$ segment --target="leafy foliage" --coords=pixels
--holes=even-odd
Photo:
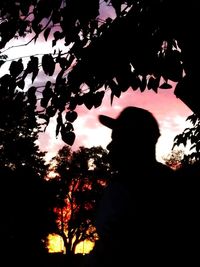
[[[44,167],[44,161],[43,159],[44,153],[40,152],[38,147],[35,142],[38,136],[38,125],[37,125],[35,109],[36,105],[36,98],[35,94],[37,88],[33,87],[26,93],[16,89],[17,85],[16,76],[17,72],[13,68],[12,61],[10,69],[12,73],[15,73],[14,76],[7,74],[0,78],[0,84],[1,88],[0,93],[0,137],[1,141],[0,150],[1,154],[0,159],[0,167],[7,166],[12,169],[16,169],[20,166],[25,166],[35,168],[36,172],[40,173],[42,177],[42,172],[40,172]]]
[[[45,240],[49,232],[53,232],[55,228],[55,217],[53,213],[49,208],[51,205],[51,199],[50,188],[46,181],[37,175],[35,173],[32,168],[25,166],[18,166],[18,169],[12,170],[6,167],[5,168],[1,167],[0,170],[1,184],[0,197],[1,213],[0,230],[2,241],[4,245],[2,249],[2,255],[8,255],[12,254],[16,259],[20,258],[23,263],[25,253],[27,257],[30,260],[47,253]]]
[[[68,146],[64,146],[58,153],[56,157],[52,159],[52,167],[54,172],[57,173],[57,177],[50,180],[57,192],[54,206],[57,214],[58,214],[58,234],[62,236],[67,254],[69,255],[74,252],[77,244],[87,239],[94,242],[97,236],[94,226],[95,211],[97,207],[99,198],[109,180],[111,172],[107,158],[107,153],[102,147],[94,147],[90,148],[80,147],[78,151],[72,152]]]
[[[22,66],[21,61],[12,62],[10,69],[11,77],[18,77],[18,85],[22,90],[27,82],[27,74],[32,74],[32,83],[37,76],[40,65],[47,76],[55,76],[55,82],[49,83],[43,86],[45,92],[39,101],[43,110],[41,115],[48,125],[50,117],[57,116],[58,126],[56,130],[56,135],[61,134],[61,138],[69,145],[73,144],[75,137],[75,133],[66,113],[75,111],[78,105],[84,105],[89,109],[99,107],[108,88],[111,92],[111,104],[114,97],[118,97],[130,87],[134,90],[152,90],[156,93],[160,90],[171,89],[171,81],[176,83],[175,95],[190,107],[195,113],[199,113],[199,108],[196,88],[198,87],[198,75],[197,68],[199,60],[199,42],[197,38],[198,26],[197,20],[199,8],[196,1],[184,2],[180,4],[178,0],[154,0],[150,1],[120,0],[101,1],[97,0],[67,0],[50,1],[40,0],[14,1],[2,0],[0,15],[1,20],[0,29],[1,36],[0,47],[3,55],[7,50],[2,50],[10,40],[16,37],[23,37],[30,33],[32,38],[29,42],[38,40],[43,35],[46,41],[52,40],[52,47],[64,41],[67,51],[55,51],[51,54],[44,54],[40,63],[38,56],[32,56],[26,68]],[[100,12],[100,6],[108,4],[113,15],[102,20]],[[0,59],[2,65],[5,59]]]
[[[200,162],[200,121],[199,117],[195,114],[192,114],[186,119],[191,122],[192,126],[193,127],[187,128],[180,134],[175,137],[173,147],[183,145],[184,147],[188,145],[189,143],[190,148],[190,152],[188,155],[184,155],[183,161],[186,163],[191,163],[189,164],[196,162]]]
[[[49,188],[44,179],[47,167],[44,160],[45,153],[40,152],[38,145],[36,144],[39,130],[37,122],[36,103],[36,88],[32,87],[26,93],[17,88],[17,79],[23,69],[21,61],[11,62],[10,69],[10,75],[6,74],[0,78],[0,166],[1,190],[0,194],[1,216],[0,228],[2,240],[4,246],[2,253],[6,255],[10,253],[19,257],[22,249],[27,256],[33,257],[40,253],[45,252],[45,239],[49,231],[52,231],[54,219],[50,215],[52,214],[49,209],[51,196]]]

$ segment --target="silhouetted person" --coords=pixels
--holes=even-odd
[[[100,122],[112,130],[112,140],[108,146],[110,162],[115,172],[114,177],[106,189],[100,204],[96,220],[96,227],[99,239],[96,243],[94,248],[86,260],[85,266],[90,267],[142,266],[163,266],[166,264],[171,264],[176,245],[173,244],[172,237],[176,227],[173,222],[174,210],[172,210],[174,198],[173,186],[174,180],[174,172],[170,168],[156,160],[156,144],[160,135],[159,127],[157,122],[153,115],[147,110],[140,108],[131,106],[124,109],[116,119],[103,115],[99,115]]]
[[[178,223],[176,235],[178,236],[178,253],[181,260],[182,266],[196,266],[200,264],[199,253],[200,227],[200,218],[199,214],[200,208],[200,180],[199,182],[200,174],[200,161],[198,160],[192,164],[187,162],[183,162],[181,168],[176,171],[176,179],[178,180],[177,191],[177,225]]]

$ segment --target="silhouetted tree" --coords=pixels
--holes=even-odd
[[[99,198],[109,179],[111,172],[107,158],[107,151],[100,147],[94,147],[90,148],[80,147],[79,150],[72,152],[68,146],[64,146],[58,153],[56,157],[52,159],[53,171],[58,174],[53,180],[58,189],[56,211],[59,215],[58,220],[58,234],[62,236],[67,254],[74,254],[75,250],[77,244],[87,239],[93,241],[97,238],[96,231],[94,227],[94,221],[95,213]]]
[[[7,43],[15,38],[30,37],[28,44],[32,41],[37,41],[42,35],[46,41],[51,40],[53,49],[60,42],[65,43],[66,51],[55,50],[53,54],[44,54],[41,59],[36,55],[32,55],[27,65],[20,60],[14,60],[11,64],[9,69],[11,76],[17,77],[17,86],[22,89],[30,83],[28,76],[34,81],[38,75],[40,65],[46,77],[55,75],[54,83],[49,81],[41,87],[42,97],[39,101],[42,109],[40,115],[48,125],[50,117],[57,116],[57,124],[56,135],[60,134],[63,140],[69,145],[73,144],[75,137],[72,124],[77,117],[76,109],[77,105],[84,105],[89,109],[96,108],[101,105],[105,92],[110,89],[112,102],[114,97],[118,97],[129,88],[142,91],[149,90],[156,91],[172,88],[171,81],[176,83],[175,94],[195,113],[199,114],[198,81],[199,46],[198,29],[198,20],[199,8],[196,1],[161,0],[109,0],[67,0],[50,1],[40,0],[14,1],[2,0],[0,5],[0,31],[1,35],[0,46],[2,55],[0,63],[2,64],[6,61],[5,54],[8,48],[3,49]],[[107,4],[110,8],[110,16],[100,13],[100,7]],[[36,93],[31,86],[30,90],[32,94]]]
[[[188,146],[189,147],[189,151],[188,153],[184,155],[183,162],[186,164],[191,164],[195,162],[200,162],[200,121],[199,117],[195,114],[192,114],[186,119],[191,122],[191,127],[186,128],[183,132],[175,137],[173,147],[178,147],[181,145],[184,147]]]
[[[16,88],[16,77],[8,74],[0,79],[0,159],[1,197],[0,206],[1,204],[1,224],[0,229],[5,252],[20,256],[25,254],[29,256],[37,255],[45,251],[45,239],[53,225],[53,221],[50,217],[50,212],[49,207],[50,203],[50,194],[47,183],[44,179],[47,167],[44,160],[45,153],[40,152],[38,145],[36,143],[38,136],[39,128],[37,122],[36,103],[36,99],[33,93],[34,89],[24,92]]]

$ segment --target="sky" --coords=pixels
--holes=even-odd
[[[163,162],[163,157],[166,157],[170,152],[173,144],[173,140],[176,135],[179,134],[189,125],[186,119],[192,112],[183,102],[174,95],[174,85],[172,89],[159,89],[157,94],[151,90],[145,90],[142,94],[139,90],[135,91],[131,89],[122,94],[120,98],[115,98],[111,107],[110,101],[110,94],[109,90],[104,97],[102,105],[98,108],[89,110],[84,106],[79,106],[77,111],[79,115],[76,121],[73,123],[76,135],[76,139],[72,147],[74,151],[80,146],[88,147],[100,145],[106,149],[106,145],[110,142],[111,130],[100,124],[98,120],[98,115],[101,114],[116,117],[123,108],[131,105],[147,109],[153,113],[159,124],[161,132],[161,136],[158,141],[156,151],[156,159]],[[59,46],[52,49],[51,42],[46,42],[41,38],[37,44],[31,43],[26,46],[21,46],[10,49],[6,52],[10,59],[16,59],[22,56],[28,58],[23,58],[23,62],[29,59],[28,56],[33,54],[35,55],[49,53],[58,48],[62,50],[66,49],[60,41]],[[39,134],[38,144],[42,151],[47,151],[46,159],[48,160],[56,154],[58,150],[65,144],[59,136],[56,140],[55,131],[56,124],[55,121],[56,118],[52,118],[49,125],[44,133]],[[27,43],[27,39],[24,40],[13,40],[7,44],[6,48]],[[111,9],[104,6],[101,10],[102,17],[113,16],[113,12]],[[44,79],[50,79],[39,74],[35,81],[37,85],[44,84]],[[6,73],[10,62],[9,62],[0,68],[0,77]]]
[[[89,110],[84,106],[79,106],[77,111],[79,115],[76,121],[73,123],[76,135],[76,139],[72,147],[73,150],[77,150],[79,146],[84,146],[88,147],[100,145],[106,149],[106,145],[110,142],[111,130],[100,124],[98,120],[98,115],[101,114],[116,117],[124,107],[131,105],[147,109],[153,113],[159,124],[161,132],[161,136],[157,142],[156,156],[159,161],[163,162],[163,157],[166,157],[170,153],[174,137],[182,132],[186,127],[190,126],[186,119],[192,112],[183,102],[174,95],[174,86],[170,89],[159,89],[157,93],[148,89],[143,92],[137,91],[130,89],[118,98],[115,97],[112,106],[110,103],[110,92],[108,91],[104,97],[102,105],[98,108]],[[40,133],[38,143],[42,151],[47,151],[46,157],[47,161],[57,154],[57,150],[66,144],[61,140],[60,135],[56,140],[55,131],[56,124],[55,122],[56,118],[52,118],[49,125],[44,133]],[[33,42],[27,46],[22,46],[10,49],[7,53],[10,59],[16,59],[22,56],[27,56],[27,58],[22,58],[24,63],[34,51],[34,55],[47,53],[52,51],[51,42],[44,42],[41,39],[36,46]],[[41,74],[36,78],[35,82],[38,86],[44,84],[44,79],[53,79],[53,77],[45,77]],[[0,76],[1,76],[8,72],[10,61],[0,67]],[[8,47],[19,44],[26,43],[26,40],[22,41],[16,40],[8,44]],[[64,50],[64,46],[59,43],[59,48]]]
[[[76,135],[75,141],[71,148],[76,151],[79,146],[91,147],[100,145],[105,148],[111,139],[111,130],[102,125],[98,120],[98,115],[103,114],[116,118],[123,108],[127,106],[135,106],[144,108],[150,111],[156,118],[160,126],[161,136],[158,141],[156,149],[156,157],[158,161],[163,162],[165,157],[170,153],[173,143],[173,141],[176,135],[181,133],[186,127],[190,126],[186,119],[192,112],[185,104],[174,95],[174,88],[165,90],[164,89],[160,89],[157,94],[153,91],[147,90],[141,93],[140,91],[134,91],[130,88],[127,92],[123,93],[120,98],[115,98],[112,105],[110,103],[110,91],[105,96],[102,105],[98,108],[89,110],[84,106],[79,106],[77,111],[79,115],[76,121],[73,123]],[[46,132],[41,134],[39,139],[39,143],[42,150],[48,150],[47,159],[51,158],[65,143],[60,138],[56,139],[55,136],[55,118],[53,118],[46,130]]]
[[[102,114],[114,117],[118,116],[122,109],[131,105],[147,109],[155,116],[160,126],[161,136],[158,141],[156,149],[156,157],[158,161],[163,162],[165,157],[171,152],[173,141],[176,135],[181,133],[186,127],[191,126],[186,120],[186,118],[193,113],[183,102],[174,95],[174,86],[170,89],[159,89],[157,94],[151,90],[145,90],[142,94],[139,90],[134,91],[130,88],[127,92],[123,93],[120,98],[115,98],[111,107],[110,101],[110,92],[108,91],[104,97],[102,105],[98,108],[89,110],[84,106],[79,106],[76,111],[77,111],[79,115],[76,121],[73,123],[76,135],[75,141],[72,147],[73,150],[77,150],[80,146],[91,147],[100,145],[105,148],[111,139],[111,130],[101,125],[98,119],[98,115]],[[56,48],[63,50],[67,50],[60,41],[59,43],[59,47],[52,48],[51,42],[44,42],[44,39],[40,38],[38,44],[31,43],[26,46],[27,40],[29,39],[19,40],[13,40],[7,44],[6,48],[13,47],[6,52],[10,60],[23,57],[23,62],[29,59],[29,55],[41,55],[45,53],[49,53]],[[42,151],[47,151],[46,158],[48,160],[55,156],[59,149],[65,145],[60,136],[56,139],[56,118],[52,118],[44,133],[40,133],[39,138],[37,143]],[[112,9],[102,5],[101,8],[101,13],[103,19],[109,16],[115,17]],[[9,61],[0,68],[0,77],[8,72],[8,67],[11,61]],[[39,74],[35,81],[37,85],[44,84],[44,79],[50,79]],[[14,47],[17,45],[21,45],[24,44],[24,46]]]

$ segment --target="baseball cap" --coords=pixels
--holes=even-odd
[[[153,115],[152,113],[145,109],[133,106],[129,106],[125,108],[124,108],[118,116],[117,118],[113,118],[105,115],[99,115],[99,119],[100,123],[109,128],[113,130],[120,130],[126,132],[131,132],[134,134],[140,134],[149,136],[156,140],[159,138],[160,134],[159,126],[157,121]]]

